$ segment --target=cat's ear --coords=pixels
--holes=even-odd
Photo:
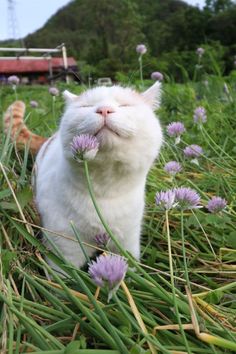
[[[66,89],[63,93],[63,96],[67,104],[73,101],[77,98],[78,98],[78,96],[72,93],[67,90]]]
[[[159,108],[161,99],[161,84],[158,80],[157,82],[153,84],[150,88],[143,92],[142,95],[144,98],[147,104],[150,105],[153,110]]]

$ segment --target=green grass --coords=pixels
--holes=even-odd
[[[26,150],[21,153],[17,152],[7,136],[1,133],[0,156],[0,316],[0,348],[5,352],[11,354],[28,352],[57,354],[100,353],[236,353],[236,304],[236,218],[235,199],[236,179],[235,175],[236,129],[236,90],[234,78],[208,77],[209,85],[188,82],[182,85],[173,83],[164,84],[163,101],[159,114],[163,128],[172,121],[183,121],[187,129],[179,145],[175,145],[173,140],[167,136],[159,158],[148,177],[142,240],[142,256],[140,264],[136,264],[136,271],[131,268],[116,295],[107,303],[107,290],[102,289],[96,294],[96,286],[85,271],[73,268],[58,252],[49,252],[39,240],[39,220],[32,203],[31,174],[33,159]],[[54,106],[47,87],[18,87],[16,96],[27,104],[26,114],[27,124],[35,132],[48,137],[56,129],[64,106],[62,97],[57,97]],[[166,215],[157,208],[154,202],[156,191],[169,189],[175,186],[187,186],[196,190],[201,196],[201,209],[184,212],[182,233],[185,241],[186,261],[190,286],[186,287],[181,230],[181,212],[173,210]],[[183,148],[189,144],[202,145],[204,152],[198,166],[183,158]],[[210,214],[205,207],[209,198],[214,195],[219,195],[228,201],[227,209],[219,214]],[[172,159],[181,162],[184,170],[173,180],[163,171],[164,164]],[[193,124],[193,110],[198,106],[204,106],[207,111],[207,121],[202,130]],[[1,114],[16,97],[10,87],[2,87],[0,91]],[[48,267],[43,258],[45,254],[64,269],[68,276],[62,279]],[[37,109],[29,108],[30,99],[40,102]],[[71,85],[71,91],[79,93],[82,88]],[[223,88],[226,79],[229,93],[225,93]],[[61,91],[67,87],[61,83]],[[171,277],[170,265],[174,269]]]

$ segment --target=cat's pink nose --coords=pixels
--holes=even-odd
[[[100,106],[102,107],[98,107],[96,111],[96,113],[101,114],[105,119],[110,113],[114,113],[115,112],[113,108],[109,106]]]

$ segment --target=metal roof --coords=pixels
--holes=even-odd
[[[59,57],[49,58],[42,58],[32,57],[28,59],[23,57],[10,59],[5,59],[3,56],[0,60],[0,74],[10,74],[31,73],[48,72],[50,65],[53,71],[58,71],[63,68],[64,68],[63,59]],[[77,67],[77,63],[73,57],[67,57],[68,64],[68,68],[73,67]]]

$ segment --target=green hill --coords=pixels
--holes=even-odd
[[[68,53],[78,59],[84,72],[89,71],[100,76],[114,76],[116,72],[133,73],[137,70],[137,55],[135,50],[137,43],[146,43],[149,52],[145,55],[146,63],[144,70],[144,75],[150,75],[150,70],[160,70],[174,76],[178,79],[178,67],[185,67],[191,74],[194,70],[193,59],[197,46],[210,45],[216,48],[218,59],[222,60],[222,70],[230,71],[234,63],[232,57],[236,48],[236,5],[230,0],[206,0],[207,5],[204,10],[188,5],[184,1],[174,0],[74,0],[60,10],[48,20],[44,27],[26,37],[24,41],[27,47],[54,47],[63,42],[67,45]],[[219,46],[227,46],[223,48],[219,54]]]

